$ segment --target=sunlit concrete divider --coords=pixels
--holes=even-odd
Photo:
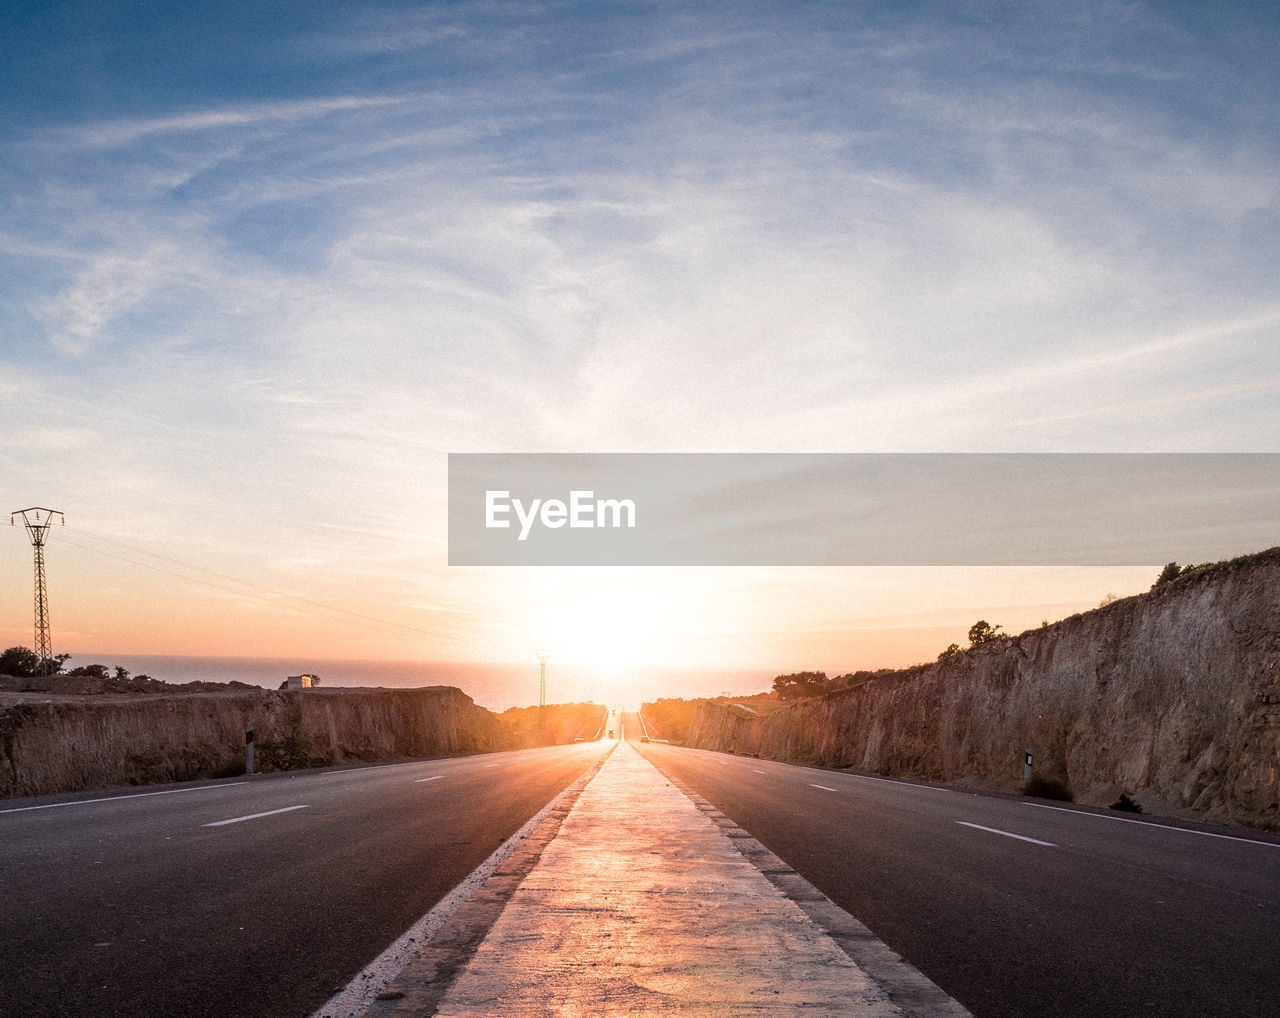
[[[672,785],[681,789],[694,805],[731,840],[736,849],[754,865],[764,877],[792,901],[815,923],[829,935],[844,952],[876,982],[906,1016],[958,1018],[969,1015],[966,1009],[884,943],[864,924],[834,902],[784,861],[726,816],[707,800],[675,778],[662,772]]]
[[[369,1018],[427,1016],[683,1014],[694,1015],[964,1016],[967,1011],[873,938],[868,931],[713,809],[677,787],[627,743],[621,743],[586,787],[545,823],[550,833],[533,837],[522,864],[516,859],[482,886],[470,915],[440,931],[368,1010]]]
[[[366,1014],[398,1014],[431,1015],[459,972],[464,968],[520,882],[530,872],[583,791],[618,745],[611,742],[586,770],[525,825],[386,950],[362,969],[355,979],[312,1014],[312,1018],[358,1018]]]

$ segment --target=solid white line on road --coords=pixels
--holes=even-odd
[[[963,790],[934,785],[921,784],[911,781],[887,778],[882,778],[859,774],[849,775],[857,780],[872,781],[894,785],[903,788],[912,788],[952,794],[974,794]]]
[[[1128,818],[1051,806],[1040,803],[1024,803],[1024,805],[1064,812],[1079,816],[1136,824],[1154,829],[1242,842],[1265,847],[1280,848],[1280,843],[1262,841],[1248,838],[1195,830]]]
[[[1039,845],[1050,847],[1057,847],[1055,844],[997,829],[963,821],[956,821],[958,824],[972,828]]]
[[[763,774],[767,773],[763,770],[753,768],[753,772],[759,774]]]
[[[305,808],[310,808],[305,804],[278,809],[205,824],[200,826],[209,827],[217,827],[284,813]]]
[[[195,792],[230,787],[247,783],[243,781],[238,781],[214,785],[123,795],[31,806],[26,806],[0,810],[0,813],[12,813],[106,802],[143,797]]]
[[[432,776],[416,779],[416,783],[427,782],[443,779],[444,775],[435,775]]]
[[[810,783],[812,788],[813,787],[831,792],[838,792],[837,789],[822,785],[818,784]]]

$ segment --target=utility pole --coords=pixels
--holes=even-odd
[[[39,507],[13,511],[11,515],[11,525],[15,525],[16,516],[21,515],[31,540],[34,550],[35,590],[35,651],[38,659],[37,674],[50,675],[54,663],[51,645],[47,589],[45,576],[44,547],[47,534],[55,516],[65,525],[62,512]]]
[[[539,728],[545,727],[546,682],[545,684],[546,664],[550,654],[550,650],[540,649],[534,651],[540,665]]]

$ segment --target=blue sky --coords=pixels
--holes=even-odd
[[[855,634],[927,627],[940,649],[983,614],[1026,625],[1150,583],[1143,572],[967,577],[839,571],[528,574],[444,567],[445,453],[456,451],[1275,451],[1280,427],[1277,8],[1273,4],[1039,3],[306,3],[270,4],[9,3],[0,15],[0,399],[3,487],[14,507],[55,505],[76,529],[50,557],[54,617],[71,649],[261,653],[348,648],[353,656],[507,658],[543,642],[556,614],[602,603],[649,620],[647,647],[713,603],[737,612],[670,638],[668,656],[692,655],[833,668],[896,662]],[[7,541],[1,623],[11,643],[28,639],[30,547]],[[154,566],[172,560],[259,585],[251,602],[212,582],[197,589]],[[343,605],[401,628],[367,630],[309,616],[295,598]]]

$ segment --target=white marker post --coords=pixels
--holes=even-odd
[[[246,774],[251,775],[254,773],[254,733],[252,727],[245,729],[245,746],[246,768]]]
[[[1031,748],[1026,748],[1024,752],[1024,783],[1029,783],[1032,775],[1033,754]]]

